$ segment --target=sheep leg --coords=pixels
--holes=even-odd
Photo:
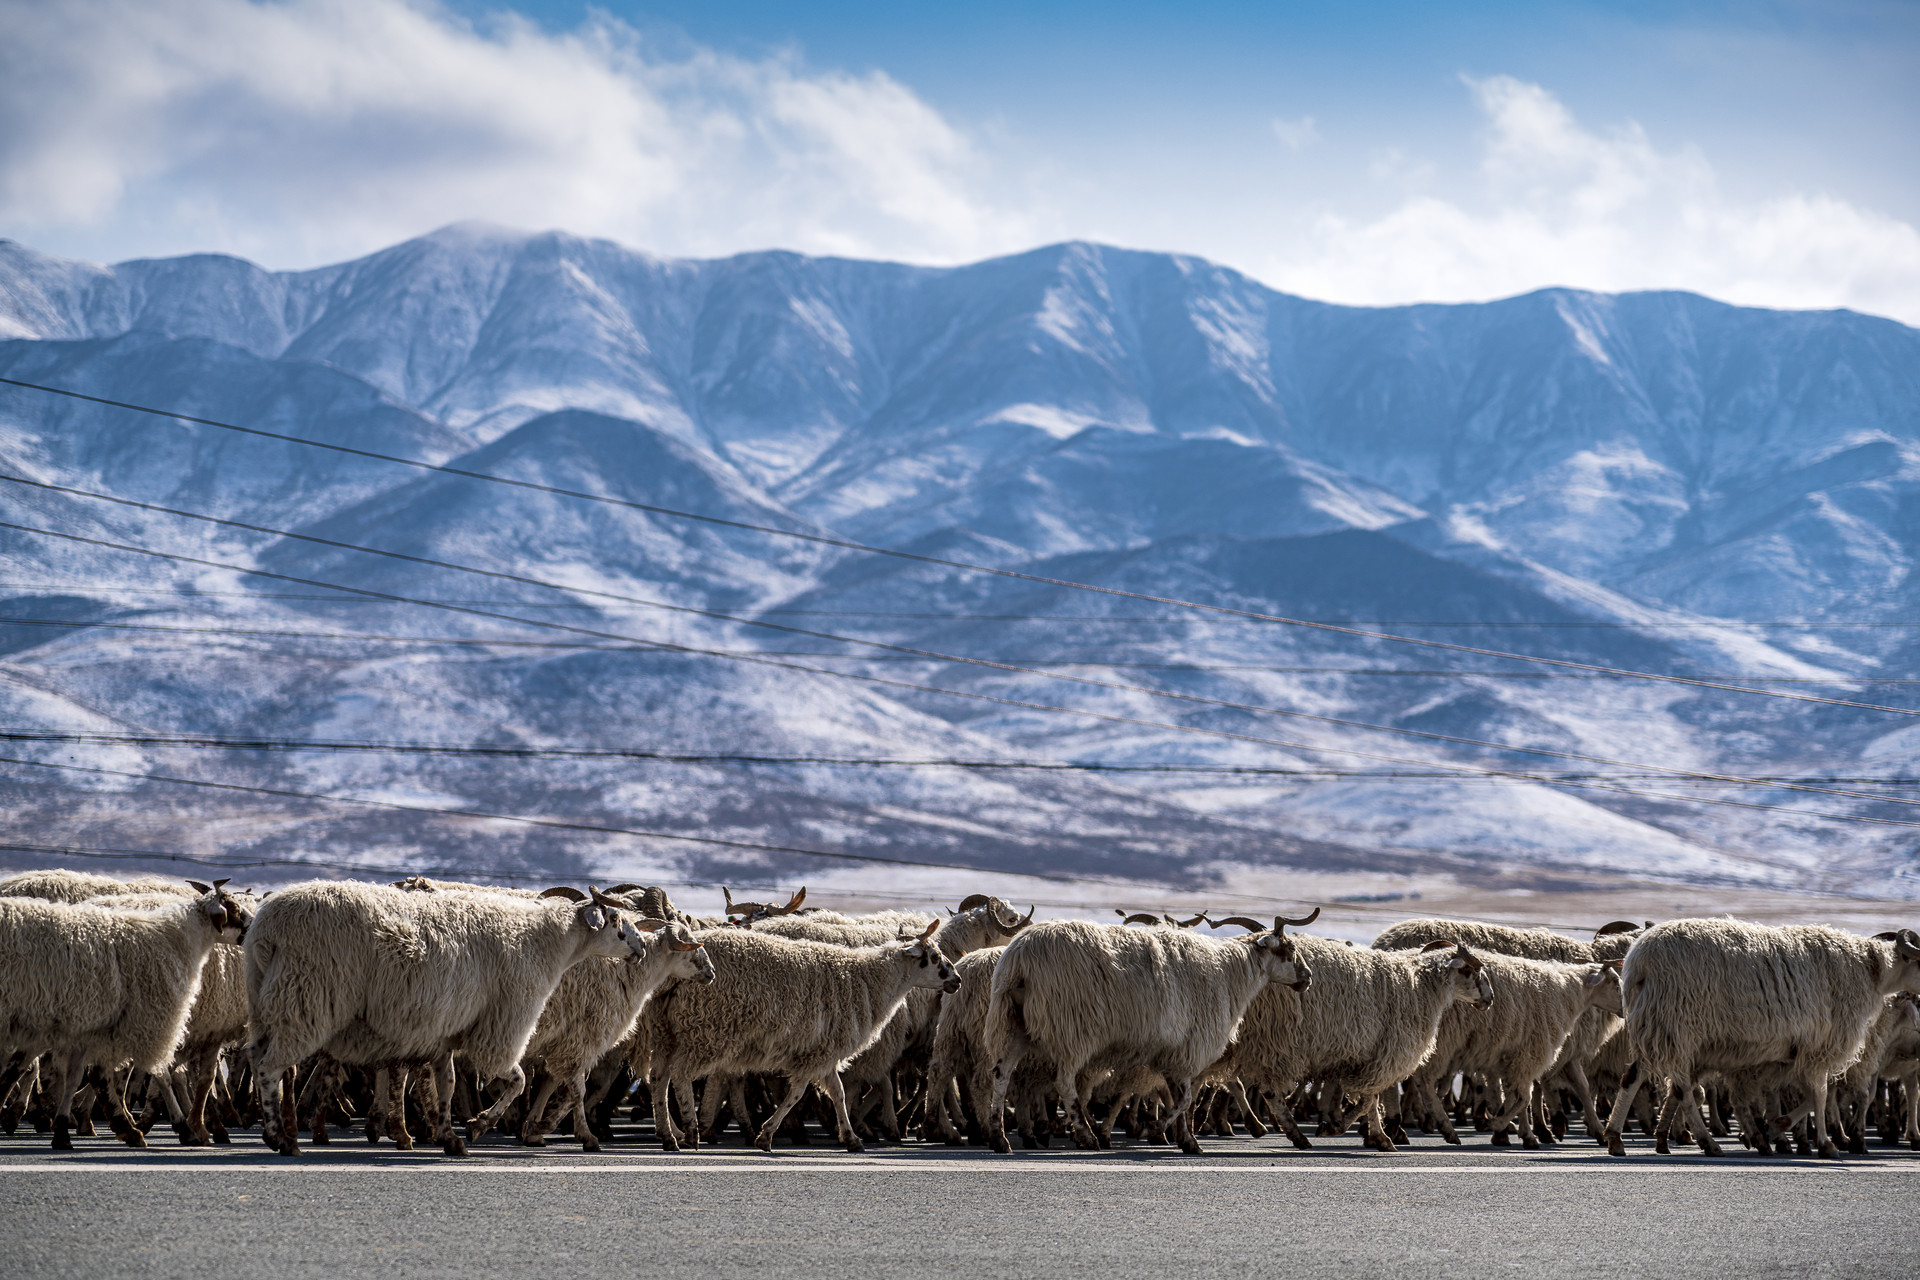
[[[1364,1113],[1365,1143],[1386,1154],[1397,1153],[1397,1148],[1386,1127],[1384,1109],[1379,1095],[1375,1094],[1363,1101]]]
[[[1567,1063],[1564,1073],[1567,1081],[1581,1104],[1588,1137],[1604,1141],[1604,1131],[1597,1112],[1593,1087],[1582,1065],[1576,1061]]]
[[[1637,1060],[1631,1062],[1618,1092],[1602,1137],[1610,1155],[1622,1157],[1626,1154],[1621,1134],[1626,1118],[1632,1108],[1645,1076],[1645,1072],[1641,1063]]]
[[[459,1075],[453,1053],[449,1052],[429,1063],[421,1063],[419,1090],[422,1110],[433,1122],[433,1138],[448,1156],[462,1157],[468,1154],[467,1143],[454,1129],[453,1102]]]
[[[145,1136],[134,1123],[126,1103],[126,1085],[131,1079],[131,1071],[124,1077],[117,1071],[106,1071],[105,1076],[105,1089],[107,1100],[109,1125],[113,1132],[130,1148],[147,1149]]]
[[[670,1095],[672,1082],[662,1064],[656,1063],[650,1073],[650,1088],[653,1118],[656,1133],[665,1151],[674,1152],[681,1150],[678,1133],[671,1115]]]
[[[1797,1082],[1803,1097],[1801,1103],[1791,1112],[1774,1120],[1775,1127],[1783,1130],[1790,1128],[1803,1117],[1807,1120],[1809,1140],[1816,1131],[1819,1137],[1818,1152],[1823,1159],[1840,1159],[1838,1148],[1824,1124],[1828,1091],[1826,1075],[1815,1073]]]
[[[729,1078],[718,1074],[708,1076],[701,1093],[698,1120],[698,1128],[703,1140],[712,1143],[717,1142],[723,1125],[718,1115],[723,1102],[730,1102]]]
[[[408,1063],[392,1061],[386,1068],[387,1087],[385,1113],[388,1136],[394,1141],[397,1150],[413,1150],[413,1137],[406,1121],[406,1097],[411,1069]]]
[[[1244,1082],[1236,1077],[1227,1084],[1234,1101],[1245,1117],[1249,1135],[1255,1138],[1264,1137],[1269,1131],[1266,1125],[1261,1122],[1245,1088]]]
[[[385,1067],[375,1067],[372,1076],[372,1102],[367,1103],[367,1142],[380,1143],[380,1130],[386,1126],[386,1093],[392,1086],[392,1073]]]
[[[688,1077],[679,1077],[674,1082],[675,1095],[685,1127],[684,1142],[689,1150],[699,1150],[701,1137],[692,1079]]]
[[[217,1077],[219,1053],[218,1045],[198,1052],[192,1059],[188,1068],[186,1130],[181,1139],[184,1145],[208,1145],[211,1139],[206,1121],[206,1105]]]
[[[1174,1128],[1173,1137],[1184,1153],[1196,1155],[1203,1153],[1194,1131],[1192,1108],[1196,1086],[1192,1078],[1181,1082],[1173,1101],[1172,1112]]]
[[[1516,1123],[1524,1150],[1538,1150],[1541,1146],[1540,1136],[1536,1134],[1533,1120],[1534,1084],[1530,1081],[1525,1083],[1511,1082],[1505,1093],[1501,1110],[1493,1117],[1495,1132],[1504,1135],[1507,1125]]]
[[[587,1102],[586,1071],[584,1065],[577,1070],[569,1086],[572,1093],[575,1136],[580,1140],[582,1152],[599,1152],[602,1148],[601,1142],[589,1123]]]
[[[1006,1047],[993,1068],[993,1082],[990,1101],[984,1118],[990,1142],[996,1152],[1003,1154],[1010,1153],[1011,1149],[1005,1134],[1005,1112],[1007,1095],[1014,1073],[1029,1047],[1029,1041],[1017,1017],[1013,1022]]]
[[[568,1099],[559,1077],[553,1071],[543,1068],[537,1086],[531,1096],[519,1135],[520,1144],[528,1146],[545,1146],[545,1137],[557,1124],[557,1114],[552,1124],[547,1121],[549,1106],[557,1090],[561,1094],[559,1107],[564,1108]]]
[[[837,1137],[847,1151],[858,1153],[864,1151],[864,1146],[855,1131],[848,1107],[844,1084],[837,1070],[830,1069],[817,1080],[828,1096],[833,1105],[838,1131]]]
[[[1297,1122],[1285,1092],[1270,1092],[1266,1093],[1271,1109],[1280,1128],[1296,1149],[1312,1149],[1313,1145],[1309,1138],[1304,1134]]]
[[[753,1144],[765,1152],[771,1152],[774,1137],[792,1110],[805,1096],[813,1081],[803,1075],[796,1075],[790,1079],[786,1094],[773,1113],[762,1126]]]
[[[882,1133],[892,1142],[897,1143],[902,1140],[902,1132],[897,1109],[897,1097],[891,1073],[887,1072],[877,1084],[879,1114],[878,1118]]]
[[[1462,1141],[1455,1127],[1449,1109],[1443,1105],[1438,1092],[1438,1081],[1445,1081],[1450,1085],[1450,1078],[1428,1074],[1414,1077],[1416,1095],[1424,1111],[1433,1118],[1445,1142],[1452,1145],[1462,1145]]]
[[[70,1053],[64,1070],[59,1078],[62,1083],[57,1096],[57,1106],[53,1121],[52,1148],[56,1150],[73,1150],[71,1138],[73,1100],[87,1067],[86,1057],[81,1050]]]
[[[1723,1154],[1711,1131],[1709,1123],[1700,1109],[1693,1080],[1677,1078],[1673,1082],[1673,1093],[1671,1104],[1701,1150],[1706,1156],[1719,1156]],[[1823,1112],[1825,1099],[1823,1078],[1821,1095],[1819,1100]]]

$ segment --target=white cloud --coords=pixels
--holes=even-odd
[[[1467,83],[1490,126],[1470,201],[1417,195],[1370,222],[1325,211],[1293,256],[1266,259],[1255,271],[1278,286],[1311,296],[1360,303],[1481,299],[1556,284],[1612,291],[1680,287],[1738,303],[1782,307],[1847,306],[1920,324],[1920,230],[1829,195],[1791,193],[1745,203],[1722,193],[1711,165],[1691,147],[1662,152],[1636,124],[1603,135],[1584,128],[1557,98],[1540,86],[1498,76]]]
[[[751,62],[700,50],[675,61],[654,57],[632,30],[603,15],[570,33],[550,34],[508,15],[477,29],[423,0],[62,0],[0,0],[0,226],[21,239],[159,252],[219,248],[289,265],[361,253],[446,222],[472,217],[614,237],[660,252],[702,254],[757,246],[952,261],[999,249],[1021,237],[1020,224],[982,199],[984,159],[961,132],[886,74],[811,74],[789,56]]]
[[[1277,118],[1271,121],[1271,127],[1276,137],[1291,150],[1298,151],[1318,141],[1321,136],[1317,128],[1315,118],[1311,115],[1305,115],[1296,120],[1289,120]]]
[[[1736,302],[1785,307],[1851,306],[1920,323],[1920,231],[1833,195],[1796,192],[1743,201],[1724,194],[1707,159],[1691,148],[1662,149],[1637,125],[1599,132],[1582,125],[1546,88],[1501,76],[1467,83],[1488,124],[1478,167],[1463,176],[1374,137],[1343,178],[1313,115],[1267,121],[1274,140],[1301,154],[1266,197],[1222,199],[1249,167],[1246,154],[1210,151],[1205,138],[1174,154],[1135,148],[1116,161],[1037,152],[1018,129],[974,136],[884,72],[815,71],[790,54],[752,61],[698,48],[669,59],[606,15],[552,34],[506,13],[477,26],[423,0],[0,0],[0,232],[54,252],[99,259],[221,249],[280,267],[338,261],[465,218],[599,235],[664,255],[711,255],[763,248],[953,263],[1077,236],[1205,254],[1296,293],[1356,303],[1483,299],[1555,284],[1601,289],[1688,288]],[[1218,182],[1194,182],[1196,156],[1211,156]]]

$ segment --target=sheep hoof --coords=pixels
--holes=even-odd
[[[590,1133],[581,1142],[581,1151],[597,1153],[602,1150],[601,1141]]]
[[[444,1154],[454,1157],[465,1157],[468,1153],[468,1144],[457,1134],[451,1134],[441,1143]]]
[[[773,1146],[772,1134],[768,1132],[763,1132],[755,1137],[754,1146],[764,1152],[771,1153]]]
[[[223,1128],[210,1131],[209,1135],[212,1143],[219,1145],[231,1145],[231,1134]]]
[[[1920,1136],[1908,1139],[1910,1148],[1914,1150],[1920,1151]]]
[[[53,1130],[52,1149],[57,1150],[74,1150],[70,1132],[68,1121],[56,1119]]]
[[[1661,1135],[1656,1138],[1655,1149],[1657,1154],[1666,1155],[1671,1153],[1669,1142],[1665,1135]]]
[[[519,1141],[521,1145],[529,1147],[543,1147],[547,1145],[544,1135],[537,1133],[524,1133],[520,1135]]]
[[[1856,1134],[1849,1143],[1848,1150],[1850,1154],[1859,1155],[1867,1155],[1867,1145],[1863,1134]]]
[[[844,1147],[848,1152],[855,1153],[863,1153],[865,1148],[861,1140],[856,1136],[849,1138],[843,1143]]]
[[[1502,1147],[1511,1145],[1511,1139],[1508,1133],[1501,1131],[1493,1134],[1490,1145]]]
[[[1012,1149],[1010,1144],[1003,1134],[992,1136],[991,1144],[994,1151],[1000,1154],[1010,1154]]]
[[[1610,1129],[1605,1131],[1604,1138],[1605,1145],[1610,1156],[1625,1156],[1626,1152],[1620,1133],[1616,1130]]]
[[[1292,1136],[1292,1142],[1295,1148],[1305,1150],[1313,1149],[1313,1142],[1302,1133],[1297,1133]]]
[[[1542,1149],[1542,1142],[1541,1138],[1536,1137],[1523,1139],[1522,1145],[1524,1150],[1532,1150],[1536,1151]]]
[[[1112,1144],[1110,1135],[1106,1133],[1099,1133],[1097,1137],[1099,1149],[1106,1150],[1112,1150]]]
[[[1187,1154],[1194,1155],[1203,1155],[1203,1150],[1197,1139],[1190,1137],[1181,1142],[1181,1150]]]
[[[1841,1159],[1841,1154],[1833,1141],[1829,1140],[1822,1143],[1819,1152],[1819,1156],[1824,1159],[1837,1160]]]
[[[147,1149],[148,1145],[144,1135],[135,1127],[130,1126],[117,1134],[128,1147],[134,1149]]]
[[[1257,1139],[1266,1136],[1269,1131],[1266,1126],[1256,1119],[1249,1118],[1248,1123],[1249,1136]]]

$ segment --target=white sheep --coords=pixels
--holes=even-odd
[[[0,898],[0,1027],[15,1054],[51,1054],[58,1099],[53,1142],[55,1149],[71,1149],[72,1098],[89,1063],[104,1065],[115,1132],[131,1147],[145,1147],[145,1141],[126,1109],[118,1069],[125,1062],[142,1071],[161,1072],[171,1063],[185,1033],[206,960],[217,943],[238,941],[249,925],[249,909],[220,883],[191,885],[198,895],[148,910],[50,902],[28,897]],[[0,1095],[13,1083],[0,1082]]]
[[[452,1052],[458,1048],[478,1070],[508,1082],[491,1108],[469,1123],[469,1138],[482,1136],[526,1085],[520,1060],[549,996],[572,964],[645,945],[618,912],[618,903],[598,894],[577,903],[578,892],[530,899],[490,892],[406,892],[388,886],[314,881],[276,892],[263,902],[245,944],[251,1031],[250,1060],[265,1112],[263,1140],[285,1155],[298,1152],[292,1072],[297,1063],[322,1050],[344,1064],[432,1063],[441,1077],[436,1139],[449,1154],[465,1154],[466,1144],[451,1131]]]
[[[759,1148],[770,1151],[773,1136],[809,1087],[818,1083],[835,1106],[839,1140],[851,1151],[863,1149],[849,1116],[839,1069],[870,1045],[916,987],[958,990],[954,969],[933,943],[931,925],[921,935],[858,948],[764,935],[755,930],[717,929],[696,935],[712,953],[717,979],[706,987],[681,986],[650,1003],[640,1022],[648,1050],[655,1125],[665,1150],[679,1150],[683,1139],[671,1116],[670,1098],[677,1098],[688,1126],[686,1145],[698,1148],[698,1113],[693,1103],[692,1083],[696,1078],[739,1077],[759,1072],[787,1076],[789,1091],[755,1138]]]

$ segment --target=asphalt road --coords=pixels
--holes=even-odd
[[[734,1145],[671,1157],[631,1137],[592,1157],[563,1139],[541,1152],[489,1137],[465,1161],[338,1140],[294,1159],[271,1156],[250,1133],[230,1147],[184,1151],[162,1137],[144,1154],[99,1137],[61,1154],[25,1133],[0,1140],[0,1201],[7,1213],[0,1274],[8,1277],[241,1275],[324,1278],[531,1275],[832,1277],[1005,1276],[1368,1276],[1911,1275],[1920,1250],[1920,1153],[1887,1147],[1837,1163],[1800,1159],[1658,1157],[1636,1136],[1621,1161],[1582,1141],[1537,1154],[1489,1147],[1483,1134],[1456,1149],[1422,1137],[1396,1157],[1365,1151],[1351,1139],[1320,1139],[1318,1152],[1295,1152],[1278,1139],[1211,1139],[1198,1159],[1153,1146],[1100,1153],[1055,1150],[998,1157],[977,1149],[911,1146],[855,1156],[822,1146],[763,1154]]]

